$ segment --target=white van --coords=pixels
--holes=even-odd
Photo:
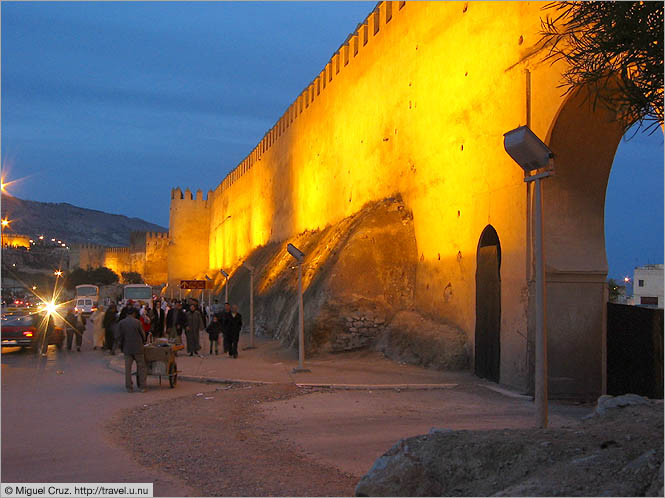
[[[99,292],[99,287],[95,285],[85,284],[76,286],[75,312],[80,312],[84,314],[90,314],[96,310],[98,306]]]

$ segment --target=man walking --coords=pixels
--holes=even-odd
[[[190,311],[187,316],[186,336],[187,338],[187,351],[190,357],[197,353],[198,356],[200,347],[200,331],[205,328],[203,319],[200,312],[195,304],[190,304]]]
[[[231,340],[229,329],[231,313],[231,307],[229,303],[225,303],[223,311],[217,316],[221,326],[221,330],[223,337],[223,353],[228,353],[230,348]]]
[[[111,303],[109,307],[106,311],[104,315],[103,322],[104,334],[105,340],[104,349],[108,349],[114,355],[114,341],[113,326],[117,319],[117,308],[115,304]]]
[[[122,320],[118,323],[119,335],[119,341],[125,360],[125,384],[128,392],[133,392],[133,386],[131,373],[133,364],[135,361],[137,370],[137,387],[140,392],[145,392],[146,382],[146,365],[144,355],[144,349],[145,337],[142,325],[138,318],[138,310],[134,309]]]
[[[229,351],[229,356],[236,358],[238,357],[238,351],[237,351],[240,332],[242,327],[242,317],[238,310],[238,306],[234,304],[231,309],[231,312],[228,319],[229,320],[228,327],[230,340]]]
[[[183,330],[186,326],[187,318],[180,302],[177,302],[169,308],[166,318],[166,324],[168,332],[168,336],[169,340],[174,341],[177,345],[182,343],[181,337]]]

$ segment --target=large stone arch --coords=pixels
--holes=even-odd
[[[584,91],[578,91],[566,98],[552,123],[546,141],[555,154],[554,166],[556,174],[543,182],[546,276],[547,283],[546,294],[550,388],[552,397],[573,397],[590,398],[597,395],[604,389],[605,365],[605,333],[607,260],[605,250],[604,221],[605,194],[615,153],[624,131],[611,111],[600,105],[594,107],[592,98]],[[533,302],[530,317],[533,325]],[[533,339],[534,325],[529,328]]]

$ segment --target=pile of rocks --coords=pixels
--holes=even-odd
[[[337,334],[331,345],[331,352],[339,352],[350,351],[368,347],[385,330],[386,324],[386,319],[371,312],[363,312],[359,311],[350,314],[344,317],[344,324],[341,332]]]
[[[595,411],[577,424],[562,428],[476,431],[436,429],[425,435],[402,439],[377,460],[356,487],[356,496],[663,496],[663,402],[630,394],[616,397],[602,396]]]

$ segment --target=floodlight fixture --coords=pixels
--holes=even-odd
[[[528,126],[521,126],[504,134],[504,147],[506,151],[510,156],[527,174],[538,169],[545,168],[554,156],[553,152],[535,134]]]
[[[225,270],[221,269],[220,268],[220,272],[224,277],[228,279],[229,277],[229,275]]]
[[[534,182],[533,195],[533,221],[534,233],[533,237],[535,260],[535,284],[536,289],[535,304],[535,370],[534,397],[536,408],[536,423],[539,428],[548,428],[548,376],[546,312],[545,299],[545,259],[543,249],[544,244],[543,225],[543,201],[541,180],[553,175],[552,161],[554,154],[543,141],[538,138],[528,126],[521,126],[504,134],[504,147],[507,153],[525,172],[524,182]],[[537,170],[544,170],[538,174]]]
[[[300,250],[293,245],[293,244],[289,243],[287,246],[287,250],[291,256],[293,256],[300,264],[304,258],[305,254]]]
[[[298,261],[298,289],[299,327],[299,366],[293,369],[293,373],[304,372],[310,372],[310,370],[304,367],[304,311],[303,298],[302,275],[302,265],[305,255],[302,251],[295,247],[292,243],[287,244],[287,252]]]

